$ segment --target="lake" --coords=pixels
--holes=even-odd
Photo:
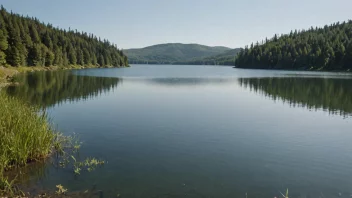
[[[71,192],[93,189],[96,193],[90,196],[134,198],[145,197],[173,197],[218,197],[253,197],[280,197],[289,189],[289,197],[350,197],[352,193],[352,121],[352,75],[348,73],[308,72],[264,70],[246,70],[220,66],[180,66],[132,65],[132,68],[90,69],[80,70],[30,73],[17,78],[22,85],[6,89],[7,93],[36,105],[45,107],[55,127],[66,135],[78,134],[83,143],[79,154],[82,158],[88,156],[96,157],[109,162],[93,172],[84,172],[78,176],[74,176],[71,170],[54,168],[49,162],[37,165],[24,180],[25,185],[37,189],[55,190],[56,184],[61,184]]]

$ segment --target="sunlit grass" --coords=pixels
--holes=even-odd
[[[28,163],[28,162],[40,160],[48,156],[53,149],[54,141],[56,134],[52,129],[48,122],[46,114],[38,108],[29,106],[14,98],[8,96],[3,93],[0,93],[0,167],[0,190],[3,191],[11,192],[11,188],[13,181],[9,182],[7,178],[4,175],[4,171],[16,166],[22,166]]]
[[[30,162],[40,161],[46,158],[53,152],[60,155],[63,160],[59,165],[63,167],[70,163],[68,158],[72,153],[67,151],[77,152],[80,148],[81,144],[74,136],[67,137],[53,130],[44,111],[38,107],[28,105],[17,99],[9,96],[0,90],[0,197],[5,196],[16,197],[25,195],[16,185],[16,178],[8,178],[5,173],[6,171],[16,167],[24,166]],[[21,72],[27,72],[45,70],[72,69],[80,69],[96,66],[87,66],[85,67],[72,65],[65,67],[59,67],[55,66],[43,68],[44,67],[0,67],[0,89],[7,84],[12,83],[13,76]],[[82,169],[90,172],[106,162],[93,158],[89,158],[82,162],[74,161],[74,170],[75,174],[79,174]],[[66,193],[67,189],[62,188],[57,191],[62,194]]]

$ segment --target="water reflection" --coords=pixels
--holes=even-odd
[[[352,79],[314,78],[299,78],[239,78],[239,84],[243,87],[248,88],[252,91],[269,97],[274,100],[280,100],[293,106],[301,106],[313,110],[322,109],[333,114],[339,114],[343,116],[350,116],[352,113],[352,91],[351,87]]]
[[[143,80],[144,82],[156,85],[165,86],[175,87],[175,86],[179,87],[180,86],[192,86],[213,85],[227,84],[228,83],[236,82],[236,78],[153,78],[149,79],[145,79]]]
[[[21,85],[17,86],[11,86],[6,90],[9,95],[15,96],[33,104],[40,105],[46,107],[61,103],[65,101],[75,101],[82,100],[98,96],[103,93],[108,92],[117,86],[122,80],[118,78],[82,76],[72,74],[71,71],[48,71],[46,72],[35,72],[17,76],[16,80]]]
[[[243,75],[240,79],[235,76],[213,76],[209,68],[194,67],[194,73],[175,67],[172,71],[189,74],[182,78],[176,75],[166,78],[161,67],[157,67],[151,72],[149,68],[137,67],[129,69],[130,75],[122,78],[124,85],[120,87],[122,79],[107,77],[96,77],[103,73],[108,76],[125,71],[124,69],[79,70],[92,76],[75,75],[68,71],[31,73],[27,76],[20,76],[21,86],[8,88],[7,92],[36,104],[51,105],[67,101],[78,101],[72,104],[66,103],[52,108],[51,115],[62,131],[68,134],[75,132],[80,135],[84,143],[79,155],[84,156],[101,157],[109,162],[104,168],[75,178],[72,174],[72,170],[57,170],[50,164],[29,175],[38,180],[32,180],[36,188],[33,194],[47,190],[55,191],[55,185],[60,184],[68,188],[70,193],[75,191],[78,197],[87,197],[91,196],[79,193],[88,189],[92,197],[163,197],[245,197],[247,191],[249,197],[278,197],[289,188],[291,197],[350,197],[352,173],[348,163],[352,160],[350,138],[350,122],[338,116],[332,118],[321,112],[313,113],[304,110],[296,112],[294,108],[281,108],[264,97],[311,109],[324,109],[330,112],[349,116],[352,112],[352,91],[349,87],[352,80],[344,79],[332,79],[325,76],[309,76],[301,77],[265,72],[266,77],[254,78],[251,70],[241,70]],[[97,96],[106,92],[111,92],[101,97],[82,102],[80,100]],[[194,75],[198,70],[208,75],[201,77]],[[232,71],[222,67],[224,73]],[[248,93],[248,89],[261,95]],[[158,71],[160,75],[152,76],[151,74]],[[143,72],[149,72],[149,76],[143,76]],[[34,187],[28,182],[29,189]],[[262,105],[269,108],[258,108]],[[22,178],[26,181],[32,178]]]

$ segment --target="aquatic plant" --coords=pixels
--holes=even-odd
[[[288,195],[288,188],[287,188],[285,196],[282,192],[281,194],[281,190],[280,193],[283,197],[284,198],[289,198]]]
[[[65,193],[69,190],[67,189],[65,189],[61,184],[57,185],[56,186],[57,189],[56,194],[60,195],[67,194]]]
[[[75,174],[78,175],[79,175],[82,168],[87,171],[90,172],[94,170],[99,166],[105,164],[105,161],[99,160],[95,158],[88,158],[83,161],[77,161],[75,157],[73,156],[71,156],[71,158],[73,161],[73,169]]]
[[[46,158],[51,152],[53,148],[53,145],[57,144],[54,140],[56,134],[48,122],[47,116],[44,111],[43,111],[37,107],[32,107],[12,97],[7,96],[4,93],[0,93],[0,170],[0,190],[3,191],[11,192],[10,187],[14,182],[14,180],[10,182],[4,177],[4,171],[17,166],[25,165],[29,162],[36,161]]]
[[[32,162],[40,161],[46,158],[51,154],[55,152],[60,154],[65,153],[68,148],[72,148],[72,150],[78,149],[77,142],[72,136],[68,137],[52,129],[46,114],[45,111],[35,106],[31,106],[1,92],[0,95],[0,174],[0,196],[3,195],[11,196],[23,194],[16,185],[16,177],[11,179],[5,176],[5,171],[16,167],[25,166],[27,163]]]
[[[31,107],[26,104],[22,103],[17,100],[2,93],[0,93],[0,146],[0,155],[2,167],[5,169],[18,165],[24,165],[30,161],[34,161],[45,158],[51,151],[55,134],[48,122],[46,114],[37,107]]]
[[[58,166],[63,168],[69,166],[73,161],[73,172],[78,176],[82,170],[91,171],[106,162],[93,158],[88,158],[82,161],[77,160],[73,155],[78,153],[82,143],[75,134],[71,136],[66,136],[52,129],[47,117],[45,111],[35,106],[31,106],[1,92],[0,95],[0,178],[0,198],[2,195],[13,196],[23,194],[15,184],[16,178],[10,180],[4,175],[5,171],[15,167],[25,166],[27,163],[32,162],[40,161],[52,154],[56,154],[58,161]],[[66,193],[65,189],[60,185],[58,185],[59,193]]]

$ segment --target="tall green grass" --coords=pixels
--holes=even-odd
[[[51,152],[53,147],[56,134],[52,129],[48,121],[46,114],[37,107],[30,106],[14,98],[8,96],[4,93],[0,92],[0,192],[6,190],[5,188],[8,183],[4,175],[4,171],[11,168],[11,167],[24,165],[31,161],[35,161],[40,160],[48,156]]]

